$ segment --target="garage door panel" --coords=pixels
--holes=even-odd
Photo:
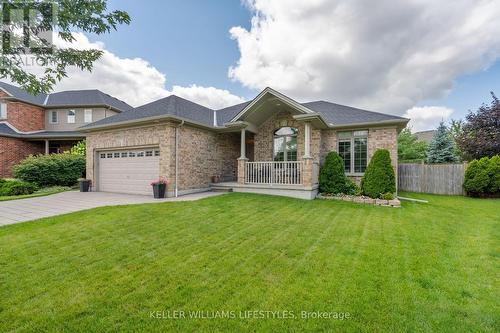
[[[159,149],[136,149],[130,148],[129,150],[109,151],[98,153],[99,163],[99,191],[139,194],[152,195],[152,190],[150,183],[159,178],[159,156],[150,156],[146,156],[146,151],[151,154]],[[134,157],[127,157],[130,155]],[[142,156],[137,155],[142,154]]]

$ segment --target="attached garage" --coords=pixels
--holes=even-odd
[[[159,178],[159,160],[160,152],[158,147],[135,149],[132,147],[128,149],[97,151],[98,186],[98,191],[148,195],[152,195],[151,182]]]

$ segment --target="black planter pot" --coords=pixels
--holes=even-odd
[[[154,184],[152,185],[153,189],[154,198],[157,199],[165,198],[166,188],[166,184]]]
[[[90,185],[91,181],[89,180],[80,180],[79,183],[80,188],[80,192],[89,192]]]

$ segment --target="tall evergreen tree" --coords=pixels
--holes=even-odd
[[[455,143],[448,129],[443,122],[441,122],[434,137],[429,145],[429,149],[427,155],[427,163],[450,163],[459,161],[456,155]]]

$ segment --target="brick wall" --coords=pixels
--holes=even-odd
[[[112,130],[88,133],[86,137],[86,163],[86,177],[92,180],[93,184],[97,184],[97,179],[95,179],[94,159],[96,150],[104,148],[117,148],[135,146],[148,146],[152,145],[159,146],[160,152],[160,176],[167,177],[170,181],[173,177],[172,166],[175,166],[173,159],[174,128],[172,123],[149,126]]]
[[[212,176],[220,176],[224,179],[235,179],[240,146],[239,133],[216,133],[211,131],[186,125],[179,128],[179,191],[204,188],[209,186]],[[115,148],[137,146],[158,145],[160,149],[160,176],[165,176],[169,181],[169,190],[173,190],[175,186],[175,124],[168,123],[158,125],[114,130],[91,133],[87,134],[87,177],[96,183],[94,165],[94,154],[96,150],[103,148]]]
[[[368,128],[368,145],[367,150],[368,164],[376,149],[387,149],[390,153],[392,165],[397,174],[397,129],[394,127],[389,127],[387,128]],[[337,151],[337,130],[321,130],[321,162],[322,164],[329,151]],[[349,177],[358,183],[359,183],[362,177]],[[363,130],[367,128],[359,128]]]
[[[2,102],[7,104],[7,121],[17,129],[20,131],[32,131],[43,130],[45,127],[45,112],[42,108],[25,103],[16,101],[11,101],[3,99],[2,98]],[[0,99],[5,96],[6,93],[0,92]]]
[[[218,134],[208,130],[193,127],[187,125],[180,127],[179,142],[179,190],[186,190],[209,187],[213,176],[218,176],[228,180],[234,180],[236,176],[237,164],[240,148],[240,138],[238,133],[224,133]]]
[[[305,124],[294,119],[290,113],[286,112],[279,112],[265,121],[259,128],[258,133],[255,134],[254,139],[254,151],[255,161],[273,161],[273,146],[274,132],[281,127],[293,127],[297,129],[297,158],[300,160],[304,154],[304,143],[305,139],[304,134],[304,130]],[[319,161],[320,155],[321,131],[316,129],[312,128],[311,133],[311,155],[315,161]]]
[[[36,154],[43,153],[45,148],[44,143],[24,141],[16,138],[0,137],[0,178],[9,178],[13,176],[11,171],[12,167],[31,154]]]

